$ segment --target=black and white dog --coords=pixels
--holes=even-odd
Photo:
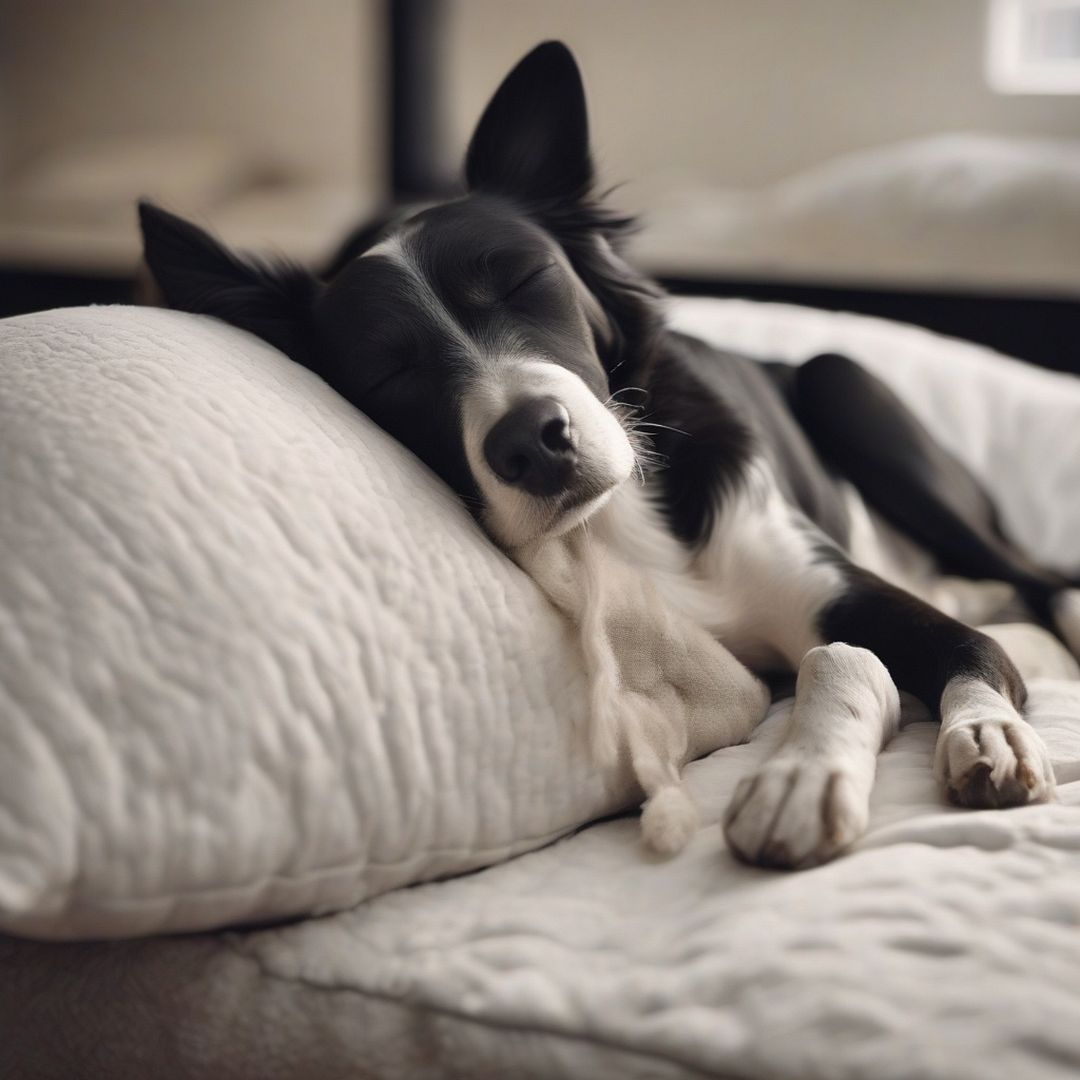
[[[978,613],[929,580],[908,590],[880,538],[905,533],[908,546],[931,554],[940,573],[1009,583],[1040,621],[1080,654],[1080,590],[1018,554],[998,529],[994,507],[970,474],[936,443],[883,385],[843,356],[822,355],[797,368],[765,365],[719,351],[665,328],[659,289],[620,259],[619,240],[629,223],[596,201],[583,87],[573,57],[561,43],[546,43],[524,58],[498,89],[474,132],[465,163],[467,194],[398,222],[325,283],[297,268],[240,259],[192,225],[145,203],[141,208],[147,261],[170,307],[214,315],[260,336],[318,374],[422,459],[465,500],[493,539],[512,553],[589,523],[674,610],[695,621],[752,668],[799,671],[790,732],[774,757],[738,788],[724,823],[729,844],[743,859],[773,866],[803,866],[828,858],[855,839],[865,826],[876,755],[898,724],[897,686],[923,700],[941,721],[935,768],[949,798],[966,807],[1010,807],[1054,798],[1054,777],[1045,749],[1023,717],[1026,693],[1020,673],[997,642],[941,609],[978,621]],[[667,465],[634,483],[642,432],[619,400],[626,392],[640,395],[654,449]]]

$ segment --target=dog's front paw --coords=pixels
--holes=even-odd
[[[840,763],[824,761],[804,761],[780,758],[768,762],[760,771],[740,781],[724,817],[725,838],[734,855],[746,862],[770,868],[791,869],[809,867],[832,858],[864,833],[868,819],[869,785]]]
[[[1055,798],[1055,777],[1046,749],[1037,733],[1019,716],[962,721],[941,729],[935,753],[935,774],[953,804],[973,809],[1006,808],[1051,801]]]

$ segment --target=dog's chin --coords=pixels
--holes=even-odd
[[[623,481],[618,481],[597,490],[594,488],[575,495],[559,508],[551,524],[543,530],[538,539],[551,538],[564,535],[587,521],[606,504]]]
[[[529,500],[530,505],[524,507],[519,503],[512,508],[508,506],[500,508],[490,502],[480,517],[485,530],[499,546],[512,551],[535,543],[565,535],[588,520],[604,506],[627,478],[621,477],[603,480],[592,479],[577,486],[562,496],[555,498]]]

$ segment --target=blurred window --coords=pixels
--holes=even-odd
[[[990,84],[998,92],[1016,94],[1080,94],[1080,0],[990,0],[987,42],[987,73]]]

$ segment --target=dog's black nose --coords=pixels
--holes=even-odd
[[[537,496],[552,496],[565,490],[574,472],[577,455],[568,411],[557,401],[549,396],[529,399],[513,407],[491,428],[484,441],[483,450],[486,461],[501,480]]]

